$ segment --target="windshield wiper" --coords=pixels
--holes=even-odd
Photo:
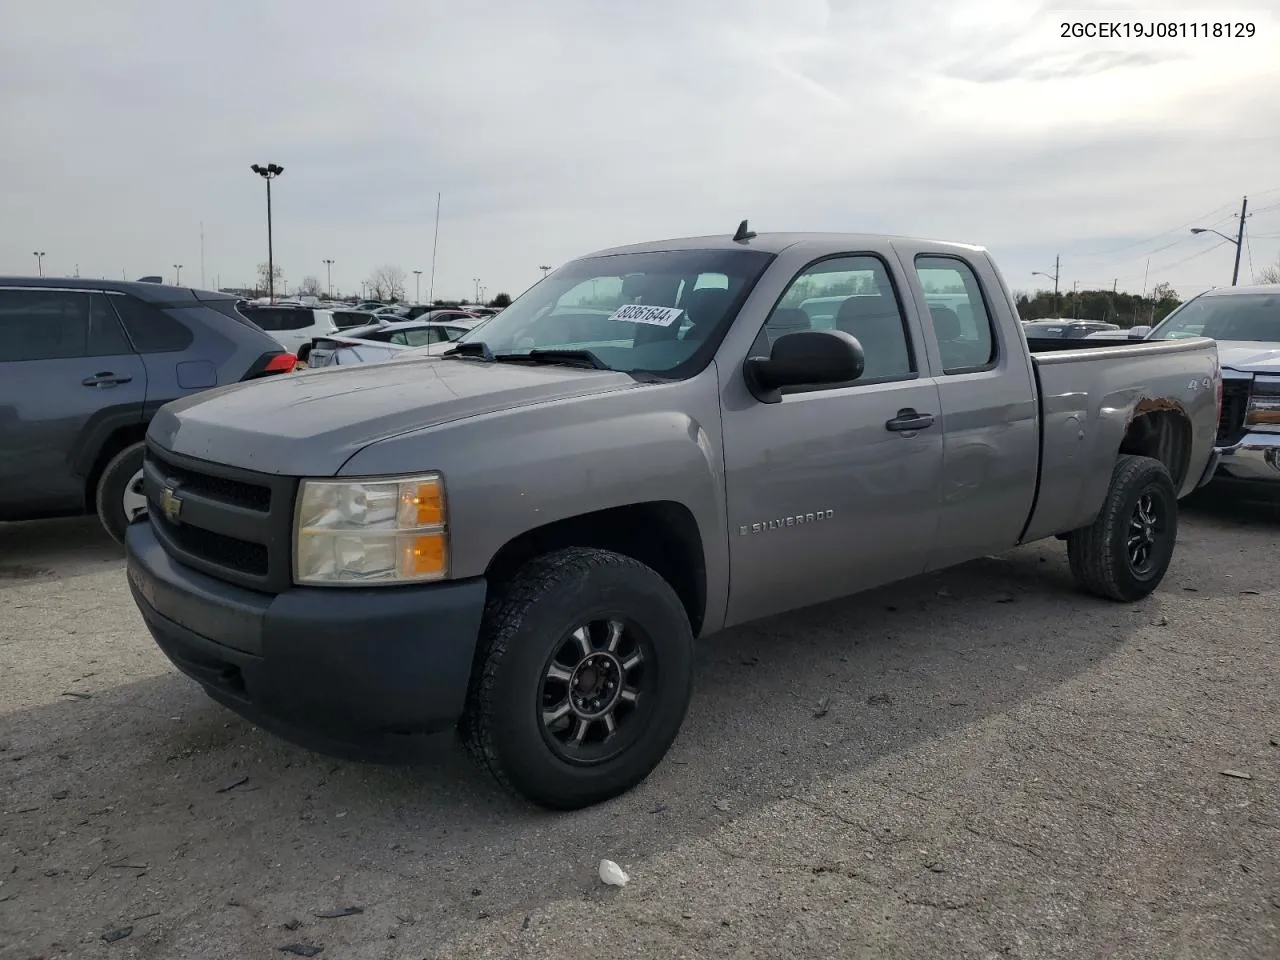
[[[488,345],[480,341],[468,341],[458,344],[453,348],[443,352],[440,356],[445,357],[453,356],[470,357],[478,357],[488,362],[492,362],[496,359]]]
[[[506,353],[493,355],[493,359],[500,362],[520,362],[524,361],[537,363],[560,364],[572,366],[584,366],[599,370],[612,369],[590,350],[582,349],[533,349],[525,353]]]

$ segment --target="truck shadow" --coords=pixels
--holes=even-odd
[[[112,562],[123,563],[123,549],[109,537],[96,517],[86,516],[65,519],[0,523],[0,589],[7,585],[54,577],[65,578],[99,571]]]
[[[482,914],[524,910],[596,886],[591,876],[601,856],[627,864],[720,828],[726,820],[772,804],[803,786],[847,774],[925,741],[1004,712],[1095,667],[1136,632],[1157,620],[1171,599],[1161,593],[1138,605],[1109,604],[1074,592],[1060,545],[1051,541],[932,576],[726,632],[699,645],[697,691],[683,730],[665,762],[636,791],[591,809],[561,816],[536,810],[500,792],[447,735],[429,743],[414,766],[376,766],[335,760],[289,745],[234,718],[176,673],[105,690],[87,698],[0,716],[0,790],[16,813],[0,834],[28,851],[11,886],[24,903],[60,902],[45,869],[74,869],[81,877],[73,903],[125,917],[132,903],[111,862],[145,865],[147,887],[183,891],[183,901],[224,905],[230,890],[270,925],[349,899],[382,918],[431,910],[440,936],[460,932]],[[45,911],[45,927],[77,931],[98,919],[58,913],[85,909],[68,901]],[[171,918],[186,925],[205,922],[187,909]],[[40,839],[65,831],[54,850],[42,849]]]

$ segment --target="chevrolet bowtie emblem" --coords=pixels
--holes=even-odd
[[[176,524],[180,522],[180,517],[183,500],[176,495],[173,487],[167,486],[162,489],[161,498],[161,509],[168,522]]]

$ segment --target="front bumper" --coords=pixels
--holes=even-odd
[[[156,643],[180,671],[200,683],[210,696],[249,719],[288,738],[322,748],[337,743],[357,744],[390,734],[426,733],[452,726],[463,711],[487,588],[482,578],[420,586],[369,588],[294,588],[274,596],[229,584],[178,563],[163,550],[148,522],[131,524],[126,537],[128,580],[136,603]]]
[[[1218,477],[1242,481],[1261,481],[1280,482],[1280,434],[1252,432],[1230,447],[1220,448],[1216,473]]]

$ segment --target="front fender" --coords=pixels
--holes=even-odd
[[[728,590],[728,563],[720,418],[713,366],[688,381],[647,385],[609,394],[536,404],[428,428],[377,442],[356,453],[340,470],[342,476],[388,475],[436,470],[443,474],[448,505],[451,577],[481,576],[502,546],[524,533],[547,524],[609,508],[656,501],[671,501],[687,507],[697,524],[706,566],[707,594],[705,632],[720,628]]]

